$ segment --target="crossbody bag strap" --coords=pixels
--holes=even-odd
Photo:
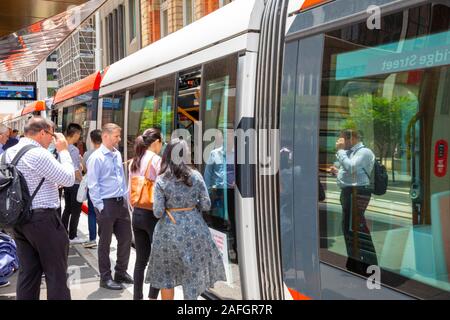
[[[11,163],[11,164],[16,165],[17,165],[18,162],[23,155],[30,150],[37,147],[38,146],[32,145],[27,145],[22,148],[19,151],[13,159]],[[33,193],[29,201],[26,206],[26,210],[29,210],[35,197],[37,193],[40,189],[44,182],[45,178],[42,178],[39,184]]]
[[[16,166],[19,161],[23,155],[27,152],[32,149],[37,148],[37,146],[30,144],[21,148],[17,153],[11,162],[12,165]],[[4,156],[5,159],[7,157],[5,156]],[[6,155],[6,151],[5,154]],[[6,159],[5,160],[6,162]]]
[[[152,165],[152,160],[155,155],[154,153],[150,159],[145,172],[144,177],[146,177],[147,178],[151,167]]]
[[[26,209],[29,210],[35,197],[37,194],[37,193],[40,189],[44,182],[45,178],[42,178],[39,184],[33,193],[30,199],[28,204],[27,205]]]

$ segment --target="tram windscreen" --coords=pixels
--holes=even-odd
[[[450,293],[450,219],[450,174],[448,170],[449,115],[450,59],[450,9],[444,5],[427,5],[382,17],[382,30],[369,30],[364,23],[356,24],[325,34],[320,119],[320,151],[319,155],[320,179],[326,193],[325,200],[319,204],[320,212],[321,259],[365,276],[371,274],[369,267],[380,268],[394,275],[407,287],[413,280]],[[383,193],[376,190],[381,180],[386,178],[387,188]],[[386,176],[379,172],[386,169]]]

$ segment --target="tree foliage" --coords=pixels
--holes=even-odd
[[[388,157],[392,157],[397,147],[405,144],[406,133],[406,129],[412,117],[416,114],[417,106],[417,100],[411,96],[397,96],[390,98],[375,96],[371,94],[365,94],[354,97],[353,99],[349,117],[344,121],[343,128],[359,130],[363,135],[365,143],[373,149],[378,158],[384,159]]]

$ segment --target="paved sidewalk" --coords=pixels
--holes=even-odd
[[[110,290],[99,287],[99,274],[98,267],[97,248],[89,249],[84,248],[81,244],[70,246],[68,261],[69,265],[68,273],[72,299],[77,300],[133,300],[133,285],[126,284],[126,290]],[[0,289],[0,300],[15,300],[16,292],[15,294],[18,271],[9,280],[12,285]],[[78,236],[84,239],[88,240],[88,220],[86,214],[81,214],[78,230]],[[114,268],[117,248],[117,242],[114,236],[113,237],[110,256],[112,268]],[[133,247],[131,250],[128,272],[132,277],[136,258],[136,254]],[[40,299],[46,300],[46,291],[45,278],[42,279]],[[183,295],[181,286],[175,289],[175,300],[183,300]],[[144,283],[144,297],[148,296],[149,285]]]

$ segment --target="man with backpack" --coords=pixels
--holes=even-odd
[[[74,184],[75,178],[74,169],[68,149],[68,143],[62,134],[54,133],[54,124],[48,119],[37,117],[30,119],[24,129],[25,135],[18,144],[10,148],[1,156],[6,158],[1,160],[3,177],[8,164],[18,170],[26,182],[27,191],[30,196],[30,210],[26,220],[16,221],[13,225],[13,232],[20,264],[16,293],[16,299],[21,300],[38,300],[40,295],[40,289],[42,274],[45,274],[47,289],[47,299],[67,300],[71,298],[69,289],[67,285],[67,276],[69,241],[67,233],[57,212],[59,205],[58,185],[68,187]],[[47,149],[55,137],[55,149],[59,152],[60,163]],[[0,203],[6,194],[5,190],[0,190]],[[0,216],[9,208],[0,211]],[[27,212],[26,206],[21,212]],[[1,217],[4,222],[5,217]]]
[[[342,131],[339,138],[336,143],[336,149],[337,165],[332,167],[332,173],[337,174],[337,183],[341,190],[340,200],[342,208],[342,228],[344,236],[348,258],[347,263],[347,270],[365,274],[368,266],[378,264],[375,250],[369,229],[364,215],[370,201],[373,189],[371,185],[371,176],[375,162],[375,156],[373,152],[362,143],[361,138],[361,133],[352,129],[347,129]]]

